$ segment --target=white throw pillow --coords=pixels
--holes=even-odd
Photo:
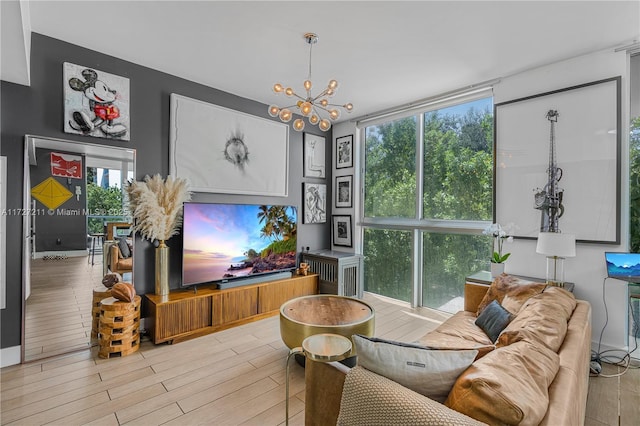
[[[352,336],[357,354],[357,364],[367,369],[394,381],[418,393],[440,402],[444,402],[459,375],[471,365],[478,354],[478,350],[449,350],[433,349],[423,346],[356,335]]]

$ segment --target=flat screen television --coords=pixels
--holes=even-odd
[[[605,257],[608,277],[618,279],[624,281],[636,283],[640,283],[640,253],[605,252]]]
[[[290,271],[297,267],[297,211],[294,206],[215,203],[190,203],[184,203],[183,236],[183,261],[182,286],[189,286],[207,283],[224,283],[273,273]]]

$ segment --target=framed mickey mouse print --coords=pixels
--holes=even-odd
[[[129,79],[87,67],[65,62],[63,66],[64,110],[64,132],[96,137],[130,141],[130,132]]]

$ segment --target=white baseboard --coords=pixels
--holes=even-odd
[[[76,257],[80,257],[89,255],[87,250],[70,250],[68,251],[49,251],[37,252],[33,255],[37,259],[49,256]]]
[[[606,344],[602,343],[599,345],[597,341],[592,341],[591,343],[591,347],[592,351],[597,352],[598,348],[601,353],[607,351],[617,352],[618,353],[613,353],[613,355],[622,355],[628,351],[629,347],[628,346],[618,347],[611,346]],[[597,347],[600,346],[599,348]]]
[[[12,347],[0,349],[0,368],[18,364],[20,364],[21,352],[21,347],[19,346]]]

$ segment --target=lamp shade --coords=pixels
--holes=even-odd
[[[576,246],[575,235],[571,234],[558,233],[554,232],[539,232],[538,237],[536,251],[537,253],[549,256],[566,257],[575,257],[576,253],[575,246]]]

